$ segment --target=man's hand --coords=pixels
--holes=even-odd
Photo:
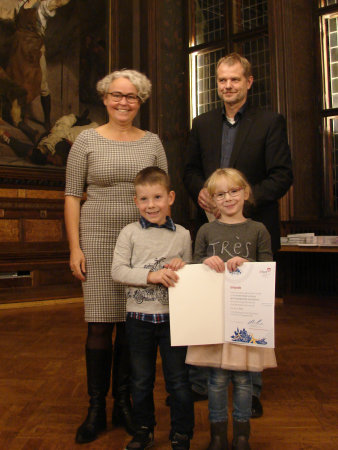
[[[214,208],[215,210],[215,205],[206,188],[202,188],[200,192],[198,198],[198,203],[201,208],[210,213],[213,213]]]
[[[217,220],[220,216],[220,213],[213,200],[210,196],[206,188],[202,188],[200,192],[198,198],[198,203],[201,208],[208,213],[213,214]]]
[[[214,270],[219,273],[221,273],[225,271],[225,264],[224,262],[219,256],[215,255],[213,256],[208,258],[203,261],[203,263],[207,265]]]
[[[172,270],[168,268],[166,268],[153,272],[149,272],[148,275],[147,279],[147,283],[156,284],[162,284],[166,287],[173,287],[178,280],[179,278],[175,271]]]

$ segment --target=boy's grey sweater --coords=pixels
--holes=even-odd
[[[246,259],[251,262],[256,261],[272,261],[273,259],[271,248],[271,241],[270,234],[262,223],[247,219],[245,222],[230,224],[223,223],[217,220],[203,225],[199,230],[196,237],[194,256],[194,262],[199,263],[208,257],[215,255],[219,256],[225,262],[234,257],[238,256]]]
[[[128,312],[139,312],[149,314],[161,314],[169,312],[168,289],[161,284],[147,284],[147,278],[149,271],[156,271],[161,269],[174,258],[179,257],[184,261],[191,262],[192,255],[191,246],[191,239],[189,231],[180,225],[176,225],[176,231],[172,231],[165,228],[159,228],[151,227],[143,229],[139,222],[134,222],[123,228],[120,233],[115,247],[111,273],[113,280],[128,285],[126,289],[127,304],[126,308]]]

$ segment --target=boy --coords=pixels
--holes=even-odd
[[[185,261],[191,261],[191,240],[189,231],[179,225],[175,225],[169,215],[170,206],[174,203],[175,193],[171,191],[169,177],[163,170],[157,167],[147,167],[138,173],[134,182],[136,194],[134,200],[141,214],[139,222],[132,223],[123,228],[116,243],[112,268],[112,276],[115,281],[126,284],[127,307],[126,330],[129,341],[131,361],[131,385],[134,419],[137,432],[127,446],[126,450],[145,449],[153,445],[153,432],[155,423],[153,394],[156,366],[157,349],[159,345],[166,388],[171,397],[171,427],[170,436],[172,448],[176,450],[189,449],[193,430],[194,421],[193,400],[185,363],[186,347],[171,347],[170,336],[168,297],[168,286],[174,286],[178,279],[176,271],[184,266]]]

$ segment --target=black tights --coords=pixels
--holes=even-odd
[[[116,328],[115,346],[118,347],[121,345],[124,346],[126,338],[125,333],[125,322],[109,323],[99,323],[89,322],[88,325],[87,348],[92,349],[110,349],[112,346],[112,335],[115,324]]]
[[[115,323],[91,323],[91,321],[88,325],[87,348],[90,349],[104,349],[109,350],[112,346],[112,334],[114,327]]]

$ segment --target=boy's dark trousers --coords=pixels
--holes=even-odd
[[[159,347],[162,360],[162,365],[166,388],[172,399],[170,407],[171,425],[170,439],[176,432],[192,438],[194,423],[194,410],[192,394],[188,376],[188,368],[185,363],[186,347],[172,347],[170,343],[170,327],[169,322],[159,323],[152,323],[130,318],[126,320],[126,330],[129,343],[131,362],[131,390],[133,405],[133,415],[136,428],[146,426],[153,430],[156,423],[155,418],[153,392],[156,368],[157,348]]]

